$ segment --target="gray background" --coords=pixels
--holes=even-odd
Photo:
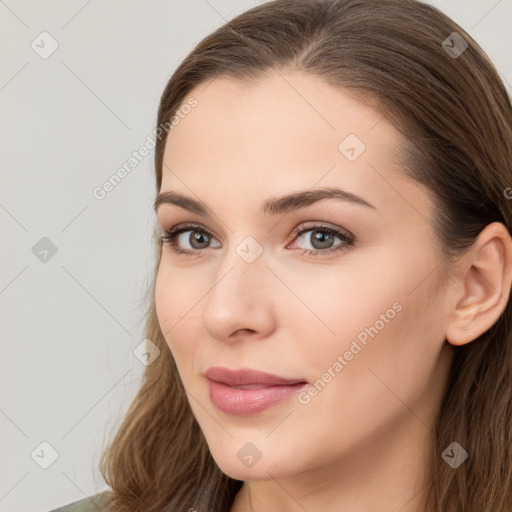
[[[2,232],[2,261],[0,279],[1,343],[0,352],[0,420],[1,438],[0,511],[46,511],[107,488],[96,468],[107,434],[118,423],[136,392],[144,366],[132,353],[143,340],[141,303],[152,269],[153,151],[147,156],[102,200],[96,200],[91,191],[105,182],[145,141],[154,128],[159,97],[173,70],[199,40],[235,14],[263,2],[254,0],[162,0],[46,1],[0,0],[0,32],[3,63],[0,70],[0,102],[2,107],[0,217]],[[476,39],[493,60],[509,88],[512,81],[511,48],[512,0],[440,0],[432,2],[454,19]],[[60,46],[45,60],[31,46],[33,40],[47,51],[50,43],[37,37],[47,30]],[[37,256],[33,251],[42,237],[49,238],[58,251]],[[40,443],[45,441],[55,449],[59,457],[45,470],[39,465],[51,462],[51,449]]]

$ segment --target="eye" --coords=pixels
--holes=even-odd
[[[300,255],[323,255],[343,250],[353,245],[355,238],[352,234],[343,230],[325,224],[316,222],[305,228],[304,225],[298,227],[292,232],[292,236],[303,244],[309,244],[310,247],[299,249]],[[173,251],[179,255],[192,256],[200,256],[203,249],[212,247],[210,243],[213,239],[216,243],[213,247],[218,247],[222,246],[208,230],[199,225],[193,224],[177,225],[163,232],[160,237],[162,244],[170,246]],[[336,238],[341,240],[341,244],[333,245]],[[191,249],[181,247],[187,244],[191,245]],[[308,237],[305,235],[311,233]]]
[[[215,239],[211,233],[198,225],[191,225],[189,224],[176,226],[169,230],[164,232],[160,237],[161,241],[164,245],[169,245],[177,254],[192,255],[198,255],[201,250],[209,247],[210,240]],[[192,250],[188,249],[180,249],[184,243],[188,243],[192,246]],[[219,247],[220,243],[216,246]]]
[[[324,255],[343,250],[353,245],[355,239],[353,235],[338,228],[331,227],[322,223],[318,223],[304,229],[303,225],[295,229],[293,233],[297,240],[310,246],[299,250],[301,255]],[[334,242],[337,237],[342,242],[334,246]]]

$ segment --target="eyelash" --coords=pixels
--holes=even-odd
[[[343,231],[319,223],[301,229],[301,225],[292,232],[293,240],[304,233],[310,231],[318,231],[332,234],[340,238],[344,243],[332,248],[324,250],[312,249],[297,249],[301,255],[325,255],[345,250],[354,245],[355,237]],[[186,224],[176,226],[163,232],[160,236],[160,242],[164,245],[168,245],[177,255],[192,256],[199,256],[205,249],[195,250],[184,250],[179,248],[174,239],[180,234],[187,231],[197,231],[202,233],[206,233],[209,237],[215,237],[208,230],[197,224]]]

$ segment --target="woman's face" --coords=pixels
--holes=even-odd
[[[404,170],[395,153],[402,136],[383,117],[342,91],[310,76],[292,71],[271,74],[254,87],[222,78],[196,88],[191,94],[198,104],[170,131],[165,150],[161,192],[173,192],[188,198],[179,205],[163,201],[156,212],[163,231],[178,226],[186,228],[174,238],[175,248],[166,243],[162,250],[155,295],[159,323],[177,365],[191,407],[217,464],[226,474],[241,480],[259,480],[329,468],[381,457],[400,446],[408,450],[419,444],[428,442],[445,385],[453,348],[445,340],[447,292],[440,278],[440,263],[432,226],[433,205],[424,190],[402,175]],[[231,386],[212,382],[204,375],[212,366],[231,370],[250,369],[273,374],[299,383],[286,386],[248,376],[246,381],[231,381]],[[318,193],[329,188],[345,191],[329,197]],[[191,206],[200,201],[207,213]],[[214,373],[208,376],[227,382]],[[233,388],[243,382],[246,389]]]

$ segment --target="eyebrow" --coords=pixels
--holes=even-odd
[[[270,197],[262,204],[262,211],[264,214],[275,215],[283,214],[306,207],[314,203],[324,199],[338,199],[347,202],[368,207],[377,210],[374,206],[361,197],[350,192],[334,187],[301,191],[287,195],[276,197]],[[154,203],[154,209],[156,213],[161,204],[173,204],[198,215],[203,216],[213,216],[213,212],[204,202],[186,196],[178,192],[170,190],[158,194]]]

